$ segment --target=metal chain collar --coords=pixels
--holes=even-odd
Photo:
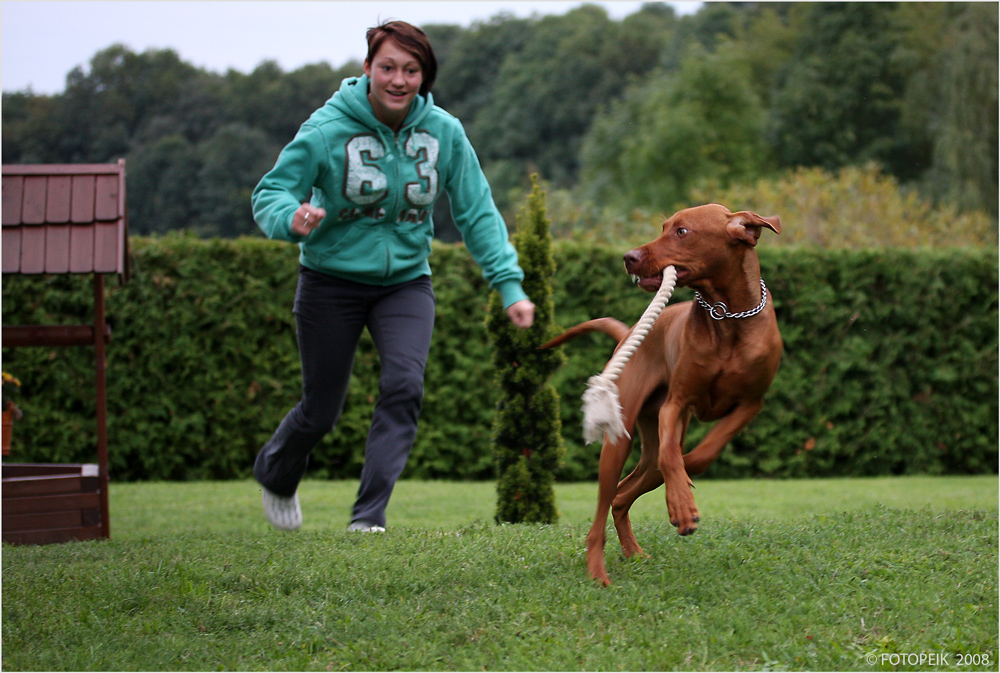
[[[695,294],[695,299],[700,306],[709,312],[709,315],[716,320],[722,320],[726,318],[738,319],[751,317],[761,312],[767,304],[767,288],[762,277],[760,281],[762,296],[761,300],[758,306],[750,310],[738,313],[729,313],[726,304],[722,302],[718,302],[713,305],[708,304],[696,290]]]

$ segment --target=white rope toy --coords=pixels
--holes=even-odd
[[[611,359],[601,374],[590,377],[587,389],[583,395],[583,426],[585,443],[590,443],[601,440],[606,432],[613,441],[622,436],[630,436],[624,425],[616,382],[622,370],[647,335],[661,312],[668,302],[676,284],[676,271],[672,265],[663,269],[663,279],[660,287],[640,319],[624,342]]]

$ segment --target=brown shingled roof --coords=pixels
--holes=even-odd
[[[2,165],[2,272],[26,274],[99,273],[116,273],[125,281],[129,275],[126,204],[125,199],[125,161],[121,160],[116,164],[26,165]]]

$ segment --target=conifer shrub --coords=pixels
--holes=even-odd
[[[533,175],[533,188],[517,220],[517,231],[512,238],[525,276],[522,286],[535,305],[535,321],[529,329],[513,326],[504,310],[498,292],[491,293],[487,326],[493,346],[493,360],[499,387],[494,427],[493,446],[497,468],[497,522],[514,522],[555,523],[558,518],[554,492],[555,474],[564,451],[561,430],[559,394],[548,380],[564,361],[561,351],[537,348],[556,335],[551,283],[555,268],[544,193]]]

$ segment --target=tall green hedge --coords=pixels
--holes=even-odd
[[[825,252],[761,247],[761,261],[785,342],[784,358],[762,413],[738,436],[707,475],[717,477],[996,473],[998,428],[997,251],[901,251]],[[291,306],[297,275],[296,248],[258,238],[215,240],[170,236],[132,239],[134,278],[123,286],[108,282],[108,314],[113,336],[108,348],[109,440],[113,480],[240,478],[250,476],[254,454],[298,398],[301,382]],[[497,392],[485,320],[490,290],[463,246],[436,245],[432,257],[438,309],[420,428],[405,478],[485,479],[496,476],[490,442]],[[84,347],[3,349],[3,368],[21,379],[23,419],[15,427],[13,461],[84,462],[94,459],[93,351]],[[606,314],[630,322],[639,318],[650,297],[632,286],[622,269],[621,250],[559,241],[554,247],[557,269],[554,285],[555,318],[563,327]],[[565,456],[557,478],[571,480],[596,478],[598,448],[582,443],[580,398],[589,376],[600,371],[614,346],[606,336],[595,333],[562,346],[568,361],[551,379],[560,394]],[[378,355],[366,335],[361,344],[342,421],[315,451],[310,465],[315,477],[356,477],[361,471],[365,436],[377,388]],[[90,278],[3,276],[3,325],[85,323],[93,319]],[[679,288],[671,302],[690,299],[690,292]],[[697,441],[706,428],[694,426],[688,442]]]

